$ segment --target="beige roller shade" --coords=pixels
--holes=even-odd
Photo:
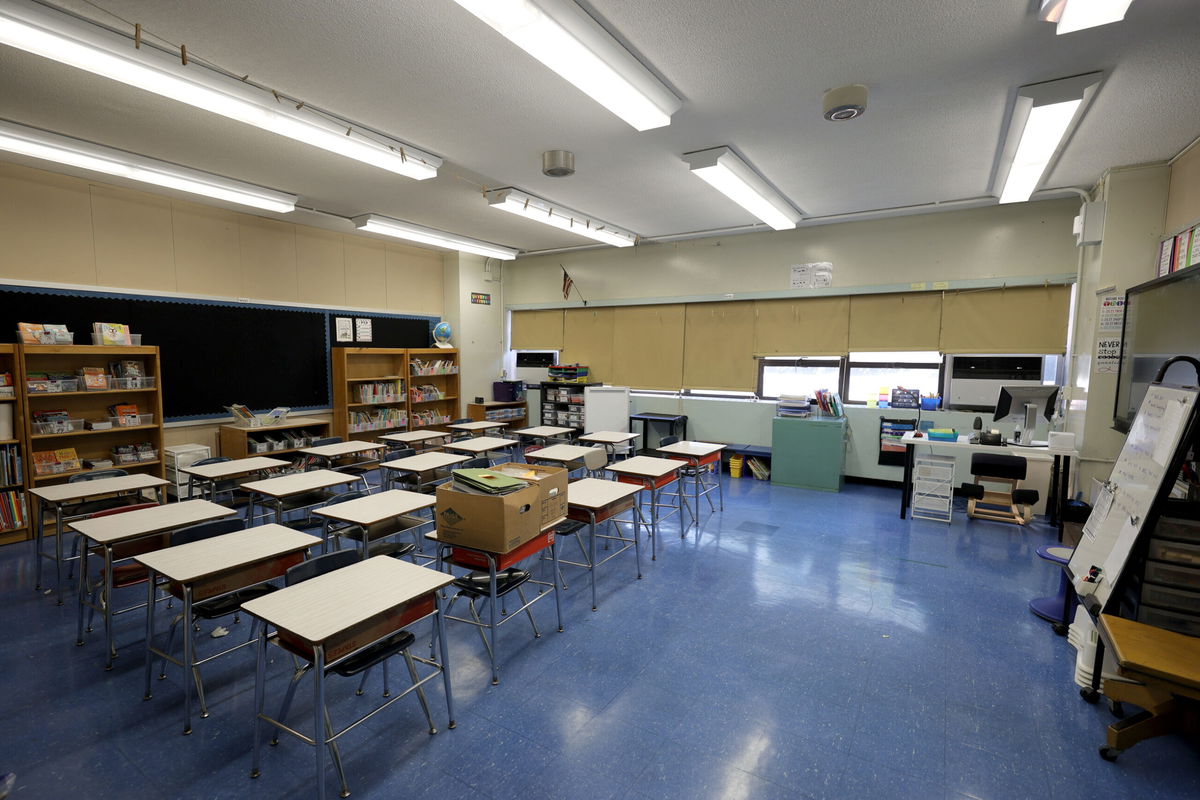
[[[547,310],[514,311],[512,315],[511,332],[511,350],[561,350],[563,346],[563,309]]]
[[[942,325],[942,299],[939,293],[899,293],[876,295],[857,295],[850,298],[849,351],[938,351]]]
[[[753,357],[754,331],[754,303],[750,301],[688,304],[685,312],[683,374],[683,387],[693,389],[718,389],[742,391],[754,391],[757,383],[757,365]]]
[[[615,309],[611,307],[592,309],[569,309],[564,312],[563,339],[563,348],[560,358],[561,363],[577,363],[589,366],[589,377],[591,381],[613,382],[613,336]]]
[[[822,297],[820,298],[769,300],[755,301],[755,318],[753,334],[753,354],[759,356],[845,355],[847,350],[850,300],[846,297]]]
[[[1070,294],[1070,286],[1036,286],[946,293],[943,302],[941,341],[940,348],[945,353],[1020,353],[1052,354],[1065,352]]]
[[[634,388],[677,390],[682,386],[684,326],[684,304],[619,307],[615,309],[613,339],[613,383]]]

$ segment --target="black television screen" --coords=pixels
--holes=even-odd
[[[1126,293],[1124,327],[1115,406],[1113,427],[1122,432],[1128,432],[1148,386],[1163,363],[1172,356],[1187,355],[1200,358],[1200,264],[1131,288]],[[1186,362],[1172,365],[1163,382],[1184,385],[1196,385],[1197,377],[1194,368]]]

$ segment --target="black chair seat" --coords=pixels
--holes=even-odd
[[[489,597],[489,573],[476,571],[456,579],[452,584],[464,593],[477,597]],[[496,578],[496,592],[498,597],[510,592],[531,578],[531,572],[514,567],[498,572]]]
[[[1040,497],[1039,492],[1034,489],[1019,489],[1012,492],[1012,500],[1015,505],[1035,505],[1038,501]]]
[[[977,476],[1003,479],[1022,480],[1026,478],[1026,462],[1025,457],[990,453],[974,453],[971,459],[971,474]]]
[[[193,614],[199,618],[210,620],[233,614],[239,611],[242,604],[274,592],[279,588],[269,584],[259,586],[249,587],[211,601],[198,603],[193,605]]]
[[[345,660],[332,670],[335,674],[345,677],[352,677],[382,662],[396,654],[409,648],[415,641],[414,635],[405,630],[401,630]]]
[[[140,501],[135,497],[113,497],[89,501],[63,507],[63,514],[64,518],[71,517],[89,515],[108,510],[122,507]]]
[[[573,520],[568,520],[555,526],[554,531],[557,536],[561,536],[574,535],[587,526],[585,522]]]
[[[960,488],[960,493],[965,497],[978,500],[984,499],[985,491],[984,487],[978,484],[970,483],[963,483]]]
[[[380,542],[370,546],[369,556],[386,555],[398,559],[406,556],[417,550],[416,545],[410,542],[406,543],[392,542]]]

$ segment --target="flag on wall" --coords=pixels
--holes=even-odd
[[[569,299],[571,291],[573,287],[573,280],[563,267],[563,280],[562,289],[564,300]]]

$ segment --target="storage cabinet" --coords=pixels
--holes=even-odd
[[[408,355],[407,349],[381,348],[335,347],[332,351],[333,393],[334,408],[333,434],[348,440],[372,440],[383,434],[406,430],[409,426]]]
[[[541,408],[541,425],[572,427],[581,432],[589,429],[587,425],[585,406],[585,391],[587,386],[599,386],[599,383],[543,382],[541,386],[542,395]]]
[[[28,539],[28,508],[25,495],[26,475],[28,467],[28,450],[23,429],[24,409],[19,383],[20,370],[17,344],[1,344],[0,349],[0,374],[8,376],[0,385],[0,544]]]
[[[1180,500],[1169,500],[1158,520],[1147,546],[1137,618],[1143,622],[1194,636],[1200,636],[1200,503]]]
[[[842,488],[845,452],[846,421],[844,417],[832,418],[790,418],[776,417],[773,421],[771,483],[795,487],[838,492]]]

